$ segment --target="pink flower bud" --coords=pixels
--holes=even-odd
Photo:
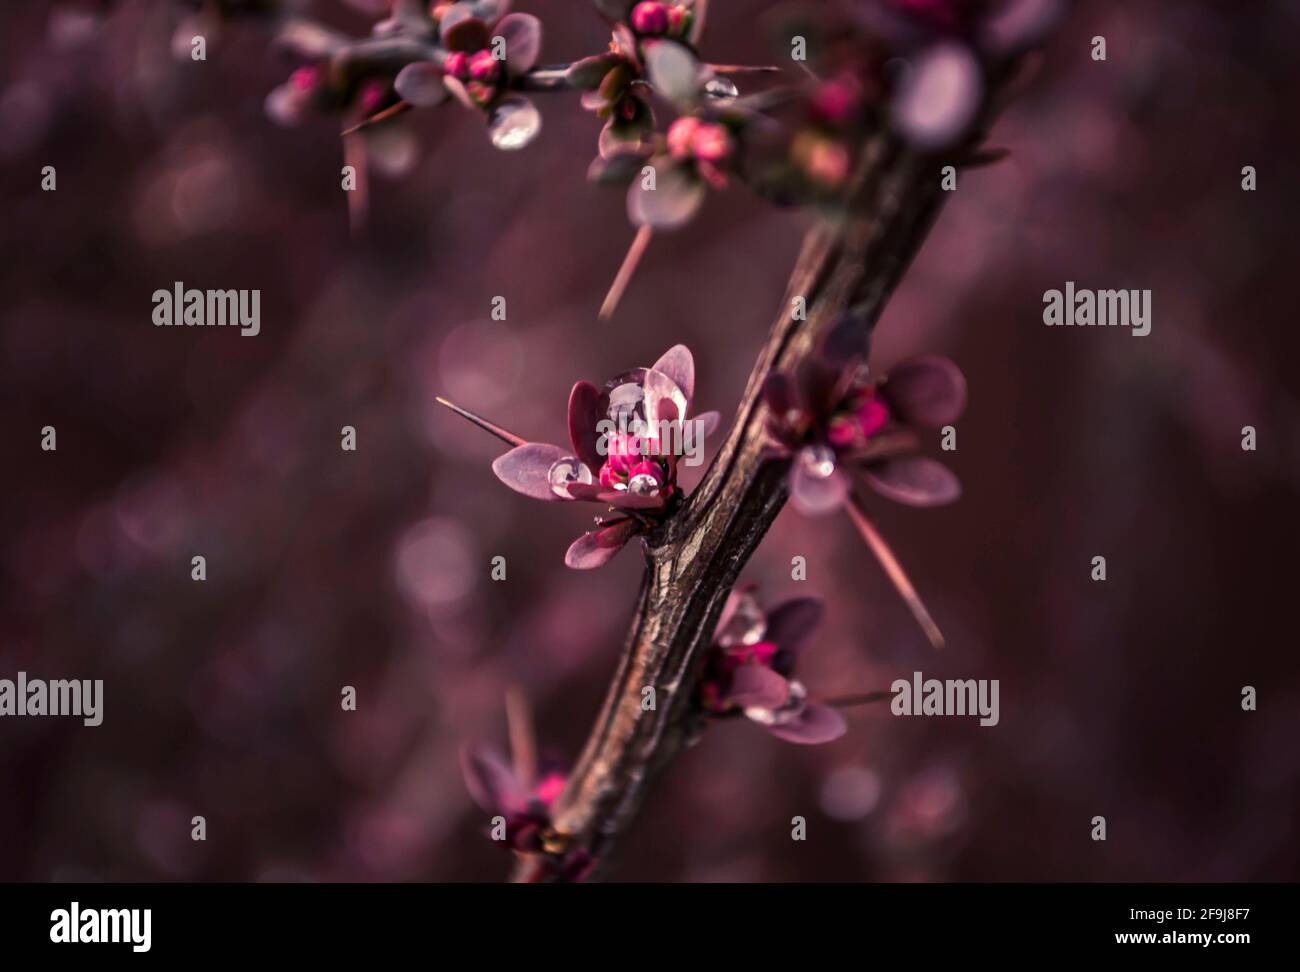
[[[846,81],[834,80],[820,85],[814,93],[811,104],[812,112],[817,119],[830,124],[839,125],[849,121],[859,108],[860,96],[856,86]]]
[[[727,670],[732,671],[745,664],[756,664],[769,668],[777,651],[777,645],[772,642],[764,641],[749,645],[742,644],[733,646],[726,649],[725,663]]]
[[[486,105],[492,101],[497,91],[493,85],[478,81],[471,80],[466,85],[466,90],[472,100],[479,105]]]
[[[831,188],[837,187],[847,178],[850,162],[848,150],[842,143],[836,140],[817,136],[810,132],[804,132],[796,141],[794,147],[795,157],[810,180],[821,185]]]
[[[893,0],[894,5],[906,13],[929,22],[938,27],[945,29],[956,29],[960,24],[960,15],[958,9],[960,3],[955,0]]]
[[[495,80],[499,75],[502,63],[494,57],[491,51],[485,49],[474,53],[469,59],[468,72],[472,79],[483,82],[490,82]]]
[[[882,430],[889,420],[889,413],[885,404],[872,390],[867,398],[858,407],[855,418],[864,438],[869,438]]]
[[[687,21],[688,12],[685,6],[677,5],[668,9],[668,24],[667,33],[673,36],[679,36],[684,33]]]
[[[676,159],[683,160],[691,157],[695,135],[701,125],[699,119],[687,116],[675,120],[667,132],[667,142],[670,154]]]
[[[562,792],[567,781],[563,774],[554,772],[547,775],[537,782],[535,789],[535,797],[544,805],[549,807]]]
[[[852,416],[840,415],[833,418],[828,425],[827,438],[831,445],[839,449],[848,448],[857,442],[861,435],[861,429],[856,419]]]
[[[701,123],[694,132],[691,141],[691,152],[698,160],[714,163],[721,163],[729,157],[732,147],[731,136],[723,125],[716,123]]]
[[[289,83],[293,91],[301,95],[307,95],[312,93],[322,78],[323,72],[318,66],[311,65],[300,67],[291,73]]]
[[[387,96],[389,88],[388,82],[377,80],[372,80],[364,83],[359,91],[358,102],[362,110],[368,114],[376,112]]]
[[[669,30],[670,12],[666,5],[654,0],[644,0],[632,9],[629,22],[635,32],[645,36],[657,36],[665,34]]]
[[[463,52],[458,51],[448,54],[444,66],[444,70],[446,74],[461,80],[466,80],[469,76],[469,56]]]
[[[649,460],[644,460],[633,466],[629,471],[629,478],[643,475],[653,478],[657,484],[661,485],[666,481],[666,477],[661,466],[657,462]]]

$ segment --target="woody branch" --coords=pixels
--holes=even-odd
[[[592,851],[599,876],[638,810],[654,778],[699,731],[691,703],[712,632],[731,588],[786,500],[785,464],[767,455],[761,388],[769,372],[795,369],[832,325],[848,316],[865,353],[872,330],[889,297],[925,237],[941,204],[937,162],[906,149],[894,136],[881,133],[869,140],[856,179],[852,214],[840,223],[820,225],[808,232],[786,289],[781,311],[756,362],[728,438],[683,510],[646,539],[646,574],[617,671],[591,735],[553,814],[555,828]],[[515,880],[540,880],[546,871],[535,858],[520,861]],[[644,687],[653,686],[660,704],[650,709],[642,706]],[[800,321],[790,310],[795,296],[805,298],[807,312]]]

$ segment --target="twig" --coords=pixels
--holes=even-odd
[[[689,705],[710,639],[729,590],[786,500],[786,462],[773,461],[768,452],[760,390],[770,371],[795,369],[832,325],[850,312],[864,351],[885,302],[926,235],[941,203],[937,164],[905,150],[891,135],[875,134],[864,147],[862,169],[855,175],[852,214],[840,222],[820,224],[807,234],[775,324],[753,370],[737,418],[721,450],[682,510],[645,539],[646,573],[618,669],[593,732],[553,812],[554,825],[595,855],[597,876],[605,869],[655,777],[697,732]],[[545,867],[534,858],[516,868],[515,880],[538,880]],[[649,710],[641,705],[644,686],[655,686],[659,705]],[[806,319],[796,320],[789,310],[796,295],[805,298]]]

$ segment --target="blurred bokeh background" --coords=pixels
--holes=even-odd
[[[509,868],[461,783],[456,748],[466,741],[505,742],[504,690],[518,684],[534,706],[541,741],[560,758],[576,757],[611,676],[642,568],[632,547],[599,572],[566,571],[561,557],[591,510],[539,506],[499,485],[487,468],[500,444],[433,405],[441,393],[539,440],[563,441],[565,396],[577,377],[601,381],[684,340],[697,354],[697,404],[731,415],[779,301],[807,216],[769,207],[738,188],[715,196],[690,228],[657,238],[612,323],[595,314],[630,237],[621,195],[584,181],[599,123],[569,95],[543,96],[544,132],[521,154],[493,150],[477,117],[455,107],[409,115],[386,132],[366,229],[349,235],[336,119],[282,130],[264,117],[263,96],[295,66],[248,20],[210,36],[206,63],[172,52],[183,13],[170,3],[129,0],[109,6],[6,2],[0,12],[0,191],[4,209],[0,351],[4,500],[0,508],[0,677],[103,678],[104,725],[52,718],[0,719],[0,879],[499,880]],[[741,720],[713,728],[661,781],[625,849],[618,878],[659,880],[1294,880],[1300,855],[1300,693],[1294,632],[1300,432],[1295,319],[1298,4],[1094,0],[1077,8],[1046,53],[1040,75],[994,130],[1009,160],[965,176],[878,328],[873,362],[882,367],[920,350],[951,354],[969,376],[972,400],[950,462],[966,485],[962,502],[931,512],[879,504],[878,517],[949,639],[936,658],[845,519],[807,521],[786,509],[746,573],[768,600],[819,593],[829,615],[800,672],[814,694],[875,690],[911,673],[1001,680],[1001,722],[892,718],[884,708],[854,711],[846,737],[816,749],[783,744]],[[150,294],[173,286],[262,289],[262,334],[152,327]],[[1153,290],[1153,333],[1043,327],[1042,293],[1064,285]],[[755,0],[715,2],[703,50],[715,62],[769,61]],[[608,34],[585,3],[517,5],[545,17],[544,63],[601,50]],[[363,33],[370,21],[345,5],[319,0],[329,22]],[[39,191],[41,166],[57,166],[58,191]],[[340,711],[341,686],[357,686],[358,711]],[[1259,191],[1241,191],[1241,166],[1257,167]],[[791,816],[808,818],[809,840],[790,840]],[[1089,580],[1092,556],[1108,558],[1108,581]],[[1240,710],[1243,685],[1258,688],[1259,711]],[[207,842],[190,840],[191,816],[207,817]],[[43,425],[57,427],[58,451],[40,451]],[[340,450],[341,426],[357,428],[358,451]],[[792,556],[808,558],[807,582],[790,580]],[[1108,841],[1090,840],[1092,816],[1107,817]],[[194,554],[207,557],[207,582],[189,579]],[[1240,449],[1242,426],[1258,428],[1258,451]],[[1108,61],[1089,58],[1093,36],[1107,37]],[[508,580],[489,579],[494,555],[507,557]],[[496,295],[507,297],[507,321],[489,320]]]

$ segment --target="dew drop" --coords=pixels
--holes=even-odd
[[[716,640],[720,646],[726,647],[757,644],[762,638],[766,630],[766,617],[753,594],[741,594],[738,605],[723,629],[718,632]]]
[[[647,473],[642,473],[632,477],[628,484],[628,490],[631,494],[650,496],[658,495],[660,488],[660,481],[654,476]]]
[[[593,479],[590,469],[576,457],[566,456],[553,463],[548,472],[548,481],[554,493],[561,498],[568,499],[573,498],[566,487],[572,484],[590,484]]]
[[[704,88],[705,94],[716,99],[728,99],[737,97],[739,93],[737,86],[730,78],[719,76],[708,81]]]
[[[820,443],[816,443],[804,447],[799,453],[798,460],[805,470],[814,477],[820,479],[826,479],[834,473],[836,466],[834,450],[830,446]]]
[[[763,725],[785,725],[798,719],[805,706],[807,694],[806,688],[799,681],[791,680],[789,684],[789,693],[786,703],[777,709],[767,709],[756,707],[745,708],[744,713],[746,717]]]
[[[541,127],[541,116],[535,105],[528,98],[512,97],[502,101],[492,113],[489,123],[489,135],[494,146],[503,150],[515,150],[523,148],[535,138]]]

